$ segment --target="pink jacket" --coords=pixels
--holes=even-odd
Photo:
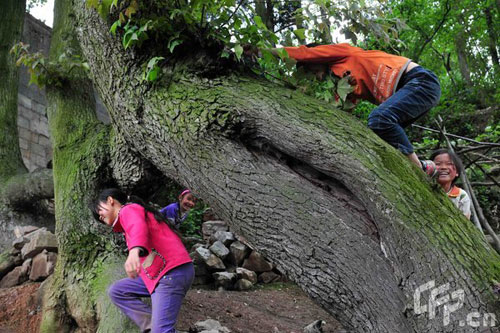
[[[145,209],[141,206],[137,204],[127,204],[122,207],[119,214],[117,223],[113,226],[113,231],[118,232],[123,232],[125,237],[128,249],[130,250],[135,247],[143,247],[147,252],[147,256],[141,257],[141,269],[139,275],[143,280],[150,294],[153,292],[159,280],[170,270],[181,265],[192,261],[181,240],[165,223],[158,222],[152,213],[147,212],[147,221],[145,218]]]

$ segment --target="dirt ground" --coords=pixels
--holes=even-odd
[[[31,333],[37,332],[41,317],[41,312],[37,304],[36,297],[36,293],[41,283],[29,283],[19,286],[8,288],[0,289],[0,333]]]
[[[295,285],[279,283],[257,288],[251,291],[244,292],[228,291],[220,291],[192,288],[186,298],[178,320],[178,330],[189,331],[197,321],[202,321],[210,318],[217,320],[224,326],[234,333],[301,333],[306,325],[318,319],[324,320],[326,323],[323,327],[325,333],[339,332],[342,328],[331,316],[313,302]],[[36,333],[42,316],[36,301],[36,291],[41,283],[32,283],[0,290],[0,333]]]

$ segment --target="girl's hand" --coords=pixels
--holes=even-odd
[[[140,262],[139,255],[140,249],[139,247],[135,247],[129,251],[129,254],[126,261],[124,266],[128,277],[133,278],[137,277],[140,271]]]

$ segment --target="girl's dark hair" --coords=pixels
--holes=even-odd
[[[140,198],[132,195],[128,196],[122,191],[116,188],[109,188],[101,191],[100,193],[92,204],[90,208],[95,219],[101,223],[98,212],[100,203],[106,202],[107,198],[111,197],[119,202],[120,204],[125,205],[129,203],[135,203],[141,205],[145,210],[145,220],[148,221],[148,212],[152,213],[157,221],[163,223],[167,224],[173,232],[174,231],[182,240],[181,236],[170,220],[166,219],[165,216],[152,206],[147,204]]]
[[[462,173],[463,171],[463,165],[461,160],[456,153],[448,149],[444,149],[439,149],[432,152],[430,159],[433,160],[439,155],[446,154],[448,154],[450,158],[455,166],[457,172],[457,176],[455,178],[452,182],[453,186],[457,180]]]

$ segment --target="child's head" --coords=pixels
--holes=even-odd
[[[100,222],[104,223],[111,226],[114,221],[118,215],[119,210],[127,201],[127,195],[120,190],[116,188],[103,189],[91,206],[91,210],[95,219]]]
[[[195,198],[189,189],[184,189],[181,193],[178,198],[180,207],[183,212],[187,212],[195,206],[196,200]]]
[[[460,158],[453,152],[449,150],[445,149],[440,149],[433,152],[430,158],[436,165],[438,172],[437,182],[444,188],[447,190],[452,184],[453,186],[463,170],[463,167]]]
[[[308,73],[312,73],[316,78],[319,81],[321,81],[326,78],[326,77],[330,72],[330,67],[328,63],[329,62],[300,62],[300,61],[296,63],[296,67],[297,69],[301,69]],[[310,43],[305,46],[308,48],[313,48],[318,46],[321,44],[315,43]]]
[[[297,62],[296,67],[298,70],[301,69],[306,73],[310,73],[314,75],[318,81],[321,81],[326,78],[326,77],[330,72],[329,65],[326,63],[317,63],[301,62]]]

